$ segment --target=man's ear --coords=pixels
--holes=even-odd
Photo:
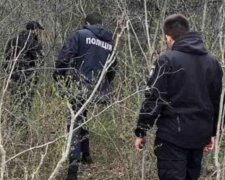
[[[173,47],[171,46],[173,45],[175,41],[174,40],[171,36],[167,35],[165,35],[166,42],[169,47]]]
[[[86,26],[87,25],[89,25],[91,24],[87,21],[85,21]]]
[[[173,41],[172,37],[168,35],[165,35],[166,41],[170,43],[172,41]]]

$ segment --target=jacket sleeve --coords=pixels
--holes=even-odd
[[[36,47],[35,50],[37,54],[37,58],[42,59],[43,59],[45,55],[44,55],[42,43],[40,42],[38,42]]]
[[[216,62],[215,75],[212,83],[213,83],[211,87],[211,98],[214,108],[214,115],[213,119],[214,121],[213,132],[212,136],[216,136],[217,130],[217,125],[219,116],[220,104],[220,98],[222,90],[222,80],[223,74],[222,69],[218,61],[214,61]]]
[[[9,67],[8,67],[10,63],[9,61],[10,61],[12,55],[11,48],[12,44],[12,40],[9,40],[7,43],[6,48],[4,52],[4,60],[2,65],[4,70],[6,70],[7,71]]]
[[[15,39],[13,38],[14,39],[10,39],[7,43],[4,53],[4,58],[2,66],[4,70],[8,73],[10,72],[11,68],[11,67],[13,63],[12,59],[17,56],[17,52],[16,52],[14,47],[15,45]],[[17,51],[20,51],[20,46],[18,46],[16,47]]]
[[[29,40],[31,41],[30,46],[25,51],[28,57],[30,57],[30,58],[35,60],[39,60],[38,62],[40,66],[43,62],[41,61],[44,57],[44,53],[43,50],[42,43],[37,40],[33,39]]]
[[[111,83],[113,80],[115,76],[117,67],[118,66],[118,62],[116,56],[115,59],[111,66],[109,68],[106,74],[106,78],[107,78],[109,83]]]
[[[6,48],[4,53],[6,61],[7,60],[9,60],[11,56],[11,52],[12,40],[9,40],[7,43]]]
[[[78,52],[79,36],[78,32],[73,36],[66,42],[61,50],[55,63],[55,70],[53,76],[53,77],[57,82],[57,78],[60,76],[65,76],[67,71],[70,66],[71,62],[72,59],[77,56]]]
[[[151,128],[154,125],[155,121],[160,114],[163,106],[167,104],[166,99],[167,99],[168,79],[170,69],[169,66],[168,60],[164,57],[161,56],[155,63],[153,66],[151,70],[151,74],[152,74],[147,84],[147,87],[145,91],[145,99],[142,105],[139,115],[137,123],[137,127],[135,130],[135,135],[138,137],[142,137],[146,136],[146,134],[147,130]]]

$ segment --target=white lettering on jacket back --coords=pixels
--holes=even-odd
[[[90,44],[98,46],[106,50],[108,50],[112,51],[112,45],[108,43],[95,38],[86,38],[86,44]]]

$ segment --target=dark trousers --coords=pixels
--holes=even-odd
[[[74,131],[71,145],[71,149],[69,157],[69,161],[71,162],[75,160],[79,160],[80,159],[80,155],[85,156],[90,156],[89,143],[89,131],[82,126],[77,130]],[[94,88],[94,84],[86,83],[79,83],[77,84],[79,91],[79,92],[76,96],[76,98],[70,98],[70,103],[75,114],[83,105],[93,90]],[[100,89],[104,89],[105,87],[105,91],[101,90],[97,92],[92,100],[92,103],[96,104],[100,104],[104,105],[108,103],[109,99],[108,95],[109,91],[106,86],[106,81],[104,81],[103,86],[104,84],[104,88],[100,85]],[[77,118],[75,121],[74,128],[75,129],[85,122],[87,118],[87,110],[85,109]],[[70,126],[71,125],[67,126],[70,127]]]
[[[86,156],[90,156],[89,139],[89,131],[83,127],[78,128],[81,124],[85,122],[87,117],[87,110],[84,110],[77,118],[75,121],[75,123],[73,129],[79,128],[73,132],[72,140],[71,145],[69,156],[69,166],[68,171],[67,180],[76,180],[79,166],[79,161],[82,160],[82,157]],[[81,97],[83,96],[79,96],[75,99],[70,100],[71,105],[74,112],[75,113],[80,109],[85,101],[85,98]],[[68,127],[68,131],[70,127],[70,125],[69,124]]]
[[[195,149],[187,149],[179,147],[171,143],[165,141],[158,138],[156,138],[155,145],[155,154],[157,158],[157,164],[159,179],[162,180],[196,180],[199,178],[201,169],[201,164],[203,153],[203,148]]]
[[[83,127],[81,127],[75,131],[73,133],[70,152],[69,157],[69,166],[68,171],[67,180],[76,180],[77,178],[77,174],[79,166],[78,161],[79,163],[79,160],[83,161],[86,157],[90,156],[89,137],[89,131],[82,126]],[[78,83],[77,87],[78,85],[79,92],[76,98],[71,98],[70,103],[75,114],[79,109],[80,109],[93,90],[94,86],[94,84],[84,83],[85,84],[79,83]],[[105,105],[109,102],[109,98],[108,96],[109,92],[105,86],[105,91],[101,90],[97,92],[92,100],[92,103]],[[75,129],[85,122],[87,118],[87,110],[84,110],[77,118],[75,121],[74,128]],[[100,89],[103,88],[101,85]],[[105,85],[107,84],[102,83]]]
[[[71,147],[69,159],[70,163],[71,162],[75,160],[80,160],[80,156],[88,156],[90,155],[89,144],[89,131],[82,126],[83,127],[81,127],[73,132]],[[77,97],[77,98],[70,101],[72,108],[75,114],[79,109],[80,109],[85,101],[86,100],[81,97]],[[72,129],[76,129],[77,128],[87,120],[87,110],[84,110],[77,118],[75,121],[74,128]]]

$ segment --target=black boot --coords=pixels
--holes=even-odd
[[[68,172],[66,180],[77,180],[78,179],[77,175],[78,177],[78,164],[77,160],[72,161],[69,165]]]
[[[81,163],[84,164],[92,164],[93,162],[93,161],[90,155],[82,155]]]
[[[81,146],[81,152],[82,154],[81,163],[86,164],[92,164],[93,162],[93,161],[90,155],[89,139],[88,137],[86,138],[83,140],[82,139]]]

